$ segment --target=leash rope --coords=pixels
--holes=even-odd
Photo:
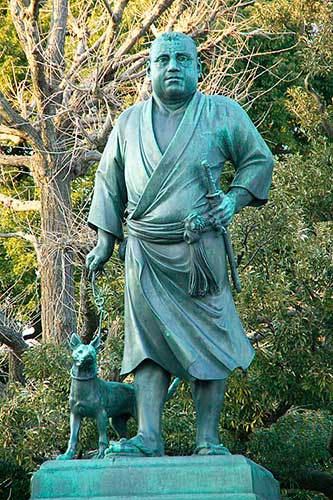
[[[99,313],[99,324],[97,334],[100,338],[101,334],[102,323],[104,316],[108,312],[104,309],[105,299],[102,291],[96,283],[96,279],[100,274],[93,271],[91,275],[91,284],[94,301]],[[169,400],[176,392],[179,385],[181,381],[179,377],[176,377],[173,381],[169,388],[167,393],[166,400]]]
[[[99,323],[97,333],[98,336],[101,336],[102,322],[104,317],[107,313],[108,312],[104,309],[105,299],[105,298],[102,291],[98,285],[96,283],[96,279],[100,273],[97,274],[97,273],[93,271],[91,277],[91,284],[94,301],[96,307],[98,311],[99,317]]]

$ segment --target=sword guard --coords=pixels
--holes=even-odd
[[[207,193],[206,197],[210,199],[215,198],[221,198],[223,196],[223,192],[220,190],[219,190],[214,193]]]

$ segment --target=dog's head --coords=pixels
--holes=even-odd
[[[76,366],[83,368],[88,368],[96,364],[96,360],[97,354],[100,348],[100,336],[95,337],[90,344],[83,344],[79,336],[75,333],[73,333],[70,340],[70,346],[72,350],[72,357]]]

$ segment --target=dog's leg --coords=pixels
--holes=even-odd
[[[108,446],[107,433],[108,418],[107,413],[104,409],[102,411],[102,409],[98,412],[97,417],[97,425],[99,436],[99,448],[97,458],[99,459],[104,458],[104,454],[105,450]]]
[[[78,441],[78,437],[81,424],[81,417],[71,412],[70,417],[70,438],[68,443],[68,447],[65,453],[57,457],[57,460],[68,460],[74,458],[77,445]]]

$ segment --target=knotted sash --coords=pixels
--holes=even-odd
[[[208,260],[202,240],[202,233],[215,230],[208,222],[206,218],[196,213],[191,213],[185,220],[185,221],[160,225],[144,221],[138,221],[130,219],[127,220],[128,234],[143,240],[154,243],[167,244],[178,243],[184,241],[189,245],[190,255],[189,283],[188,292],[192,297],[198,297],[216,293],[220,290]]]

